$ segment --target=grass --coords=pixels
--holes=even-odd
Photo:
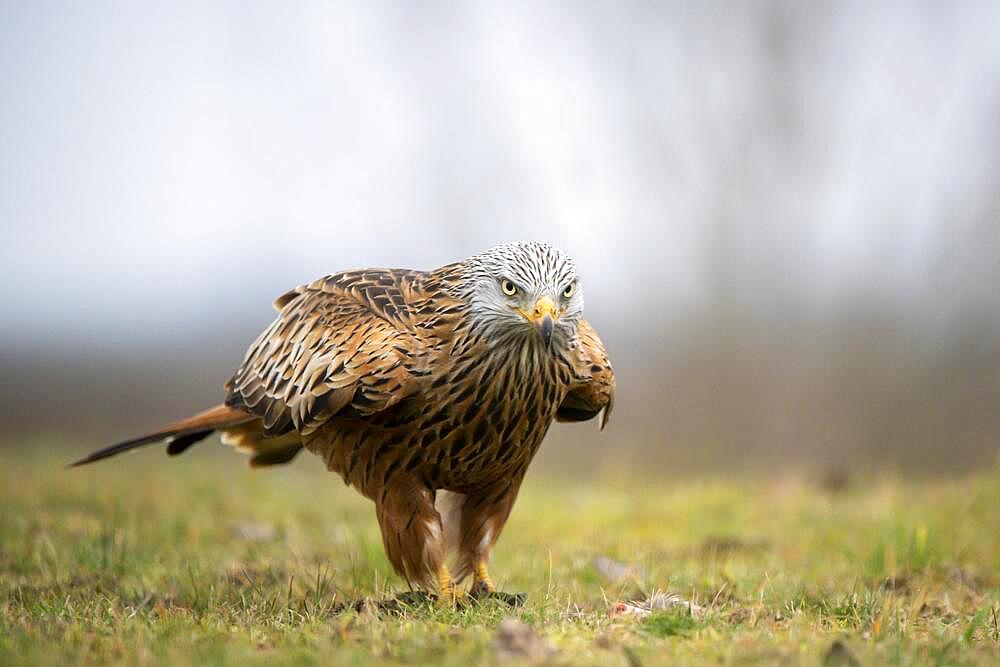
[[[567,665],[705,663],[876,664],[996,664],[1000,657],[1000,471],[983,471],[960,479],[909,481],[893,478],[854,481],[846,490],[830,491],[797,476],[750,480],[572,480],[532,471],[496,554],[493,571],[503,589],[528,593],[527,605],[513,611],[497,601],[462,609],[413,608],[395,615],[342,607],[363,598],[385,598],[405,588],[386,563],[370,505],[306,457],[278,471],[251,471],[234,455],[203,446],[176,461],[150,450],[85,469],[61,469],[71,456],[4,451],[0,494],[0,664],[127,663],[158,664],[490,664],[517,654]],[[617,601],[645,599],[654,590],[673,593],[697,606],[693,613],[683,606],[638,617],[611,614]],[[498,648],[501,621],[511,615],[532,628],[543,651]]]

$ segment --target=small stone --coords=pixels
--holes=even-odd
[[[543,662],[553,657],[557,650],[549,642],[537,634],[532,627],[514,618],[506,618],[501,622],[496,636],[492,643],[495,654],[499,660],[525,660],[529,662]]]
[[[838,639],[833,642],[824,657],[823,662],[824,667],[860,667],[860,663],[843,641]]]

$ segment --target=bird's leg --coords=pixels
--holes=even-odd
[[[456,597],[454,580],[444,563],[445,558],[442,523],[433,503],[433,492],[412,480],[398,479],[375,494],[377,514],[387,555],[395,570],[409,582],[427,591],[438,589],[441,598],[452,600]]]
[[[510,595],[498,592],[489,574],[488,563],[494,546],[507,520],[521,481],[521,476],[467,493],[461,509],[461,526],[458,559],[457,575],[460,579],[472,573],[473,579],[471,594],[475,597],[487,597],[503,599],[511,604],[523,604],[523,596]]]
[[[473,574],[472,595],[479,595],[493,593],[497,590],[489,575],[486,559],[481,557],[474,565]]]
[[[465,592],[460,590],[445,564],[439,566],[437,574],[439,594],[438,602],[440,606],[450,606],[462,600],[465,596]]]
[[[490,577],[487,567],[487,561],[484,557],[475,563],[473,570],[473,583],[470,592],[471,597],[479,599],[489,598],[502,601],[513,607],[522,606],[526,601],[526,595],[522,593],[509,593],[497,590]]]

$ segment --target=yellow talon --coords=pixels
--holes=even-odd
[[[491,593],[496,592],[496,588],[491,579],[485,561],[478,561],[474,568],[474,577],[473,590],[484,589],[486,592]]]
[[[439,593],[438,604],[441,606],[450,606],[455,604],[458,600],[464,596],[464,592],[459,591],[447,567],[443,565],[439,569],[437,575],[438,579]]]

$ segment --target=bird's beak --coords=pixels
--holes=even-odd
[[[559,316],[559,311],[554,301],[549,296],[542,296],[535,304],[531,312],[525,315],[530,322],[535,326],[542,338],[545,345],[549,346],[552,336],[555,322]]]

